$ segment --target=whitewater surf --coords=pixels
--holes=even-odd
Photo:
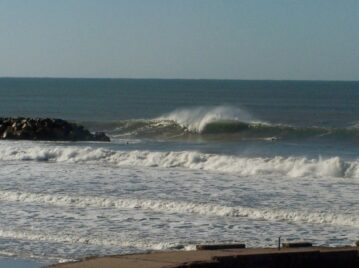
[[[38,261],[45,264],[80,259],[87,256],[144,252],[151,250],[180,250],[193,249],[196,244],[241,242],[250,247],[274,247],[280,235],[284,241],[307,240],[317,245],[336,246],[353,245],[359,236],[359,138],[358,117],[359,83],[258,81],[147,80],[27,79],[0,79],[0,97],[3,101],[0,110],[3,117],[60,118],[84,126],[92,132],[105,132],[112,142],[90,141],[38,141],[0,140],[0,258],[12,257]]]

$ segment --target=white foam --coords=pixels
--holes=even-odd
[[[174,121],[183,127],[191,131],[200,132],[204,129],[207,124],[213,122],[223,120],[229,120],[245,122],[253,122],[254,118],[247,112],[237,107],[227,106],[218,106],[216,107],[199,107],[183,109],[178,109],[170,113],[157,118],[157,120],[169,120]]]
[[[0,250],[0,257],[16,257],[17,259],[21,259],[25,260],[34,259],[42,260],[44,258],[44,254],[38,255],[30,253],[22,252],[14,251],[16,252]],[[75,259],[61,258],[59,259],[58,257],[46,255],[46,263],[49,261],[55,261],[58,263],[72,262],[76,261]],[[11,238],[13,237],[5,236],[5,238]],[[0,229],[0,233],[2,232]],[[1,234],[0,236],[1,238]]]
[[[194,151],[166,152],[144,151],[117,151],[100,148],[69,146],[22,146],[10,145],[10,146],[0,146],[0,160],[7,161],[15,160],[26,161],[38,161],[70,163],[77,163],[108,164],[122,166],[158,167],[165,168],[186,168],[190,169],[232,173],[241,176],[272,175],[279,176],[286,176],[295,178],[302,177],[328,177],[351,178],[359,178],[359,161],[345,161],[338,157],[312,159],[304,157],[252,157],[252,158],[236,156],[211,154],[205,154]]]
[[[299,211],[264,208],[255,208],[239,206],[232,207],[208,203],[200,203],[180,201],[145,199],[137,199],[90,196],[75,196],[52,194],[40,194],[24,192],[0,191],[0,200],[10,202],[38,203],[59,206],[83,207],[127,209],[133,209],[148,210],[163,213],[192,214],[214,217],[244,217],[255,220],[282,221],[319,224],[358,226],[359,224],[359,215],[343,215],[336,213]]]
[[[0,250],[0,256],[12,257],[17,255],[16,254],[16,253],[13,252]]]
[[[58,259],[58,261],[57,262],[61,264],[62,263],[66,263],[78,261],[74,259],[65,259],[61,258],[63,259]]]
[[[9,238],[18,240],[35,241],[40,241],[56,243],[73,244],[82,244],[113,247],[112,246],[127,248],[148,249],[156,250],[160,250],[176,248],[184,248],[184,246],[173,243],[167,242],[162,242],[154,243],[150,241],[140,240],[142,241],[137,240],[133,241],[125,238],[111,236],[111,238],[103,238],[79,236],[75,234],[71,233],[63,233],[59,232],[55,233],[50,233],[42,232],[31,230],[22,230],[0,229],[0,238]]]

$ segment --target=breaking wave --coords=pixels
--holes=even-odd
[[[176,123],[187,130],[194,132],[201,133],[206,132],[209,124],[217,122],[222,122],[243,123],[241,124],[254,122],[254,118],[248,113],[240,108],[227,106],[221,106],[217,107],[210,108],[204,107],[200,107],[189,109],[179,109],[158,118],[157,120],[171,121]]]
[[[85,208],[87,207],[100,208],[132,209],[147,210],[163,213],[190,214],[195,214],[212,217],[243,217],[255,220],[280,221],[319,224],[359,226],[359,215],[343,215],[336,213],[299,211],[265,208],[255,208],[239,206],[226,206],[208,203],[201,203],[181,201],[146,199],[137,199],[125,198],[89,196],[74,196],[54,194],[43,194],[23,192],[5,191],[0,191],[0,200],[10,202],[37,203],[59,206],[70,207],[76,207]]]
[[[226,139],[230,138],[243,139],[296,139],[311,138],[322,139],[359,140],[359,128],[353,126],[346,128],[328,128],[312,126],[299,127],[282,124],[271,124],[257,119],[244,110],[239,108],[226,106],[211,107],[201,107],[185,109],[179,109],[154,119],[133,119],[114,122],[81,122],[87,127],[95,131],[104,131],[114,137],[166,138],[189,138],[193,137],[210,138],[214,137]]]
[[[294,157],[284,157],[280,156],[270,157],[248,157],[200,153],[196,151],[177,151],[167,152],[145,151],[119,151],[102,148],[97,148],[73,146],[25,146],[9,144],[10,145],[0,147],[0,160],[7,161],[15,160],[26,161],[39,161],[52,162],[75,163],[108,164],[122,166],[156,167],[165,168],[184,168],[188,169],[230,173],[242,176],[267,175],[276,175],[292,177],[329,177],[352,178],[359,178],[359,161],[344,161],[340,157],[320,158]]]

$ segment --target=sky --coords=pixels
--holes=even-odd
[[[62,0],[58,1],[46,0],[0,0],[0,77],[101,77],[126,78],[260,79],[303,80],[359,80],[359,0]]]

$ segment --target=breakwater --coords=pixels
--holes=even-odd
[[[83,126],[60,119],[42,118],[25,118],[20,117],[16,118],[0,118],[0,139],[19,140],[37,140],[60,141],[111,141],[105,133],[101,132],[92,133],[83,127]]]

